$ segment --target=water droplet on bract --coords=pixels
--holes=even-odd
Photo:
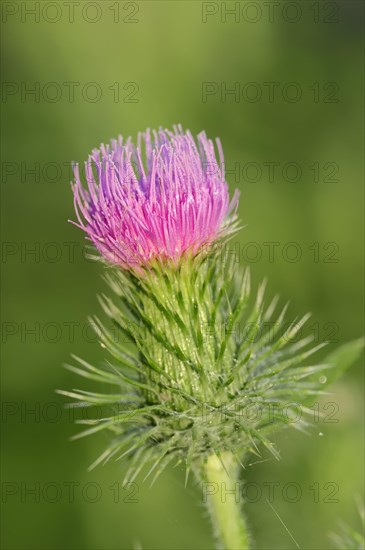
[[[324,384],[327,382],[327,377],[324,375],[323,375],[319,377],[319,383]]]
[[[322,437],[325,435],[321,432],[320,431],[318,435],[321,437]]]

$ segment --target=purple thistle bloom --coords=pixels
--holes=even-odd
[[[197,144],[189,131],[184,132],[179,124],[172,132],[168,130],[150,131],[138,135],[138,143],[136,148],[129,137],[125,142],[121,136],[107,145],[101,145],[100,149],[94,149],[85,165],[86,189],[81,182],[78,164],[74,168],[75,180],[72,184],[76,212],[79,223],[72,222],[85,231],[99,252],[110,262],[126,269],[148,264],[153,258],[178,260],[186,251],[194,254],[205,244],[215,239],[238,206],[238,194],[237,190],[230,203],[224,172],[224,159],[220,140],[216,140],[220,163],[217,162],[213,143],[202,131],[197,138]],[[142,143],[144,147],[145,162],[142,159]]]

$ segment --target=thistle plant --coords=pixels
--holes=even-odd
[[[86,427],[77,437],[104,431],[110,434],[109,443],[91,467],[115,459],[128,459],[126,481],[133,481],[140,473],[154,481],[168,464],[185,464],[186,480],[192,471],[198,480],[232,487],[238,482],[241,468],[249,452],[259,454],[264,447],[277,459],[280,453],[269,438],[273,431],[289,424],[282,413],[283,404],[298,403],[304,415],[293,426],[301,430],[309,426],[310,402],[357,357],[362,345],[361,340],[346,344],[319,364],[312,357],[325,343],[314,345],[311,337],[295,339],[309,316],[296,319],[288,326],[285,319],[286,307],[278,309],[278,297],[265,304],[265,283],[252,292],[249,271],[238,266],[226,248],[238,229],[237,211],[238,191],[230,198],[224,171],[224,157],[219,139],[214,144],[203,131],[195,138],[179,126],[172,130],[147,131],[138,135],[137,146],[121,137],[93,151],[85,165],[84,183],[76,165],[72,186],[77,217],[76,225],[83,230],[107,268],[105,277],[114,297],[101,296],[100,301],[111,326],[105,326],[98,318],[94,319],[101,344],[107,355],[104,366],[95,366],[79,358],[68,368],[103,388],[96,392],[77,390],[60,392],[74,400],[74,406],[102,406],[103,418],[80,420]],[[225,548],[249,548],[250,540],[241,507],[231,498],[223,502],[218,494],[210,494],[207,501],[214,529],[220,545]],[[238,338],[233,327],[237,325],[256,328],[257,337]],[[128,346],[115,333],[127,336],[132,345]],[[252,417],[252,407],[261,413]]]

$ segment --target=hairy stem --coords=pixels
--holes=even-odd
[[[204,491],[206,500],[215,532],[222,546],[226,550],[249,550],[249,539],[245,521],[241,511],[241,497],[240,486],[237,474],[237,464],[232,454],[227,452],[223,454],[219,458],[215,455],[211,455],[208,459],[205,465],[206,486]]]

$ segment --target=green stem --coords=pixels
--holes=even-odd
[[[227,452],[221,455],[220,459],[215,455],[211,455],[208,459],[205,465],[205,473],[207,482],[204,492],[214,529],[222,545],[225,550],[249,550],[249,539],[245,521],[241,511],[241,493],[237,473],[237,464],[232,454]]]

